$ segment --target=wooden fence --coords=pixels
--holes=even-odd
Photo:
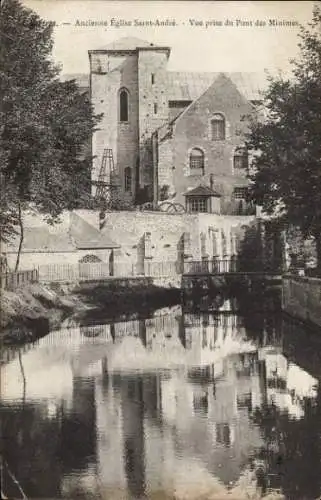
[[[79,280],[79,265],[69,264],[50,264],[46,265],[40,265],[38,269],[39,271],[39,281],[44,282],[73,282]]]
[[[176,261],[163,261],[159,262],[145,261],[145,263],[138,264],[127,262],[116,262],[112,264],[102,262],[71,264],[61,264],[43,265],[39,266],[39,281],[44,282],[72,282],[77,281],[81,282],[86,281],[103,281],[115,278],[138,277],[148,277],[159,278],[173,276],[177,276],[177,265]]]
[[[39,277],[37,268],[32,270],[26,270],[22,271],[14,272],[1,273],[0,278],[1,285],[1,289],[13,290],[28,283],[37,282]]]
[[[237,260],[232,258],[233,259],[224,259],[220,260],[216,259],[212,260],[194,261],[188,261],[184,262],[184,274],[200,274],[204,273],[217,274],[232,272],[236,272],[240,269]]]
[[[178,274],[178,263],[175,261],[159,261],[161,262],[146,261],[144,268],[145,276],[156,277],[161,277],[174,276]]]

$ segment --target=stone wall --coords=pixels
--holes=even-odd
[[[56,264],[76,264],[87,254],[96,255],[102,262],[107,264],[111,259],[115,276],[134,276],[146,273],[156,277],[170,276],[181,273],[184,262],[193,260],[197,261],[211,259],[215,257],[219,259],[228,259],[237,255],[249,260],[250,270],[257,270],[254,265],[256,260],[260,263],[262,259],[260,220],[250,216],[222,216],[214,214],[170,214],[161,212],[121,211],[107,212],[102,231],[121,248],[113,250],[110,257],[110,250],[94,250],[68,251],[63,247],[61,252],[35,252],[29,253],[23,252],[20,269],[29,269],[39,265]],[[75,212],[98,229],[99,218],[98,212],[84,210]],[[62,222],[49,229],[58,235],[69,230],[69,215],[64,213],[62,217]],[[41,225],[47,230],[48,226],[36,217],[28,221],[31,227]],[[8,263],[13,265],[14,255],[7,256],[13,261]]]
[[[105,71],[97,72],[95,66],[96,62],[93,56],[91,64],[91,98],[95,113],[103,115],[101,122],[93,135],[92,144],[93,161],[92,180],[98,179],[104,149],[108,148],[112,149],[115,168],[123,200],[130,201],[134,196],[135,179],[138,154],[138,131],[139,127],[138,114],[138,79],[137,54],[117,55],[113,56],[106,53],[100,55],[102,64],[106,64]],[[119,122],[119,91],[125,88],[128,92],[128,122]],[[132,169],[132,190],[125,192],[124,179],[124,170],[127,166]]]
[[[247,124],[241,119],[246,115],[253,113],[253,107],[240,93],[234,84],[226,76],[222,75],[213,84],[209,89],[188,107],[178,118],[174,124],[172,136],[160,143],[159,150],[159,181],[170,185],[170,192],[177,192],[177,201],[184,204],[183,193],[202,182],[209,186],[211,173],[214,177],[214,188],[229,200],[235,186],[246,186],[248,183],[243,170],[233,171],[233,159],[236,148],[244,145],[244,133],[247,129]],[[211,136],[211,119],[216,112],[224,115],[226,127],[226,135],[224,140],[213,140]],[[205,164],[204,173],[191,171],[189,165],[189,156],[192,148],[197,148],[203,151]],[[173,153],[171,158],[169,152],[170,147]],[[166,163],[168,171],[166,175]]]
[[[249,226],[257,227],[257,220],[253,217],[229,216],[220,216],[213,214],[171,214],[156,212],[143,212],[112,212],[107,214],[103,229],[121,248],[114,252],[115,266],[119,263],[138,265],[142,266],[144,261],[155,262],[177,262],[178,266],[184,260],[200,260],[216,256],[221,259],[227,259],[238,252],[240,243],[245,236],[246,230]]]
[[[282,292],[282,306],[283,310],[292,316],[305,321],[310,322],[318,326],[321,326],[321,279],[296,276],[292,276],[288,275],[283,277]]]
[[[166,85],[167,77],[166,73],[168,54],[167,50],[154,49],[148,48],[148,50],[140,49],[138,59],[139,102],[139,145],[140,167],[140,186],[151,186],[153,183],[153,174],[151,150],[151,136],[154,131],[168,121],[168,102],[166,92]]]
[[[159,190],[160,192],[163,186],[167,186],[168,196],[172,196],[175,192],[174,177],[174,160],[173,155],[174,155],[172,139],[169,138],[163,141],[159,141],[158,150],[158,180]]]

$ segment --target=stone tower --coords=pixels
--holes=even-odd
[[[91,99],[95,113],[103,115],[99,128],[93,135],[92,150],[93,157],[92,181],[97,180],[101,166],[103,151],[108,148],[112,150],[119,189],[120,198],[134,204],[138,188],[143,188],[151,194],[153,189],[153,166],[151,150],[151,136],[156,129],[166,122],[168,115],[168,107],[166,87],[166,65],[171,50],[167,47],[159,47],[144,41],[134,38],[123,38],[101,49],[89,51],[90,67],[90,87]]]

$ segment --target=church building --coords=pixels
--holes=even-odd
[[[246,176],[249,165],[249,156],[244,147],[245,117],[255,111],[260,99],[259,94],[260,85],[258,75],[251,73],[186,73],[168,71],[167,67],[171,51],[170,47],[157,45],[134,38],[124,38],[97,50],[89,50],[90,70],[90,93],[95,112],[103,115],[99,128],[94,134],[92,144],[93,166],[92,171],[93,195],[101,179],[113,186],[121,200],[129,206],[150,202],[155,206],[163,201],[168,200],[182,207],[188,212],[206,212],[230,215],[254,215],[256,209],[246,201],[248,181]]]

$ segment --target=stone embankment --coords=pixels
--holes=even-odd
[[[305,277],[294,275],[285,275],[282,280],[282,309],[290,315],[311,325],[312,326],[321,327],[321,279],[317,278]]]

